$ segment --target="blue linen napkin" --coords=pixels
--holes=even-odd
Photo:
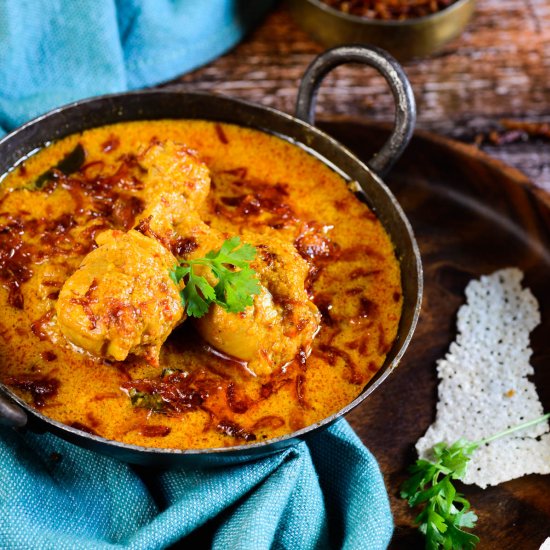
[[[245,465],[206,470],[146,471],[82,449],[49,435],[37,435],[0,428],[0,548],[94,548],[164,548],[177,542],[205,524],[214,548],[308,548],[385,549],[391,537],[393,526],[386,490],[377,463],[343,419],[305,443]],[[43,112],[76,99],[157,84],[206,63],[234,45],[258,21],[274,0],[209,0],[205,2],[185,0],[0,0],[0,134]]]
[[[212,548],[243,550],[344,548],[348,549],[385,549],[391,537],[392,523],[387,495],[377,463],[345,421],[341,420],[311,440],[249,464],[204,470],[185,469],[148,472],[80,448],[51,435],[21,434],[5,428],[0,429],[0,548],[38,548],[42,550],[127,548],[154,549],[168,547],[210,521],[207,528],[212,535]]]
[[[0,127],[8,130],[50,109],[81,98],[150,86],[173,78],[216,58],[236,44],[263,16],[274,0],[0,0]]]

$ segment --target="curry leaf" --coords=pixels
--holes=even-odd
[[[84,163],[86,156],[83,146],[79,143],[76,147],[63,158],[57,164],[54,168],[50,169],[38,176],[34,183],[34,188],[39,189],[48,181],[54,179],[54,170],[58,170],[64,174],[69,175],[79,170]]]
[[[132,387],[128,392],[131,402],[132,406],[139,408],[144,408],[158,412],[162,410],[163,406],[163,402],[162,397],[158,395],[140,391]]]

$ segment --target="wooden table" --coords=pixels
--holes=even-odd
[[[501,118],[550,123],[550,2],[546,0],[479,0],[474,18],[462,36],[430,58],[409,62],[404,65],[417,99],[419,128],[469,143],[483,141],[481,148],[491,155],[523,171],[540,188],[550,191],[550,158],[548,141],[538,138],[498,145],[485,138],[498,127]],[[293,21],[284,5],[277,5],[258,28],[242,43],[223,57],[166,85],[174,88],[227,94],[292,113],[300,78],[308,64],[323,48],[312,41]],[[398,497],[398,487],[405,475],[403,465],[414,460],[413,444],[429,424],[430,418],[410,418],[406,437],[400,437],[397,444],[391,430],[379,422],[373,428],[374,414],[384,410],[386,400],[399,400],[398,383],[391,380],[349,416],[349,420],[379,460],[386,479],[396,522],[396,531],[391,548],[422,548],[422,539],[412,525],[412,514]],[[319,97],[318,118],[326,120],[342,115],[386,122],[392,121],[392,103],[383,79],[365,67],[346,66],[337,68],[326,80]],[[528,504],[536,509],[550,537],[550,494],[546,500],[535,489],[541,478],[531,477],[507,483],[507,490],[493,489],[484,500],[494,503],[495,513],[507,513],[498,501],[523,494]],[[507,519],[500,518],[500,527],[491,532],[490,513],[484,516],[484,532],[492,537],[483,539],[480,548],[537,548],[542,541],[521,528],[521,518],[511,517],[509,528],[503,529]],[[389,414],[407,414],[407,404],[403,401],[403,408],[390,407]],[[435,370],[428,391],[435,395]],[[474,502],[480,491],[474,492],[470,496]]]
[[[499,127],[499,120],[506,118],[550,123],[550,3],[546,0],[478,0],[477,11],[463,35],[433,57],[404,64],[416,96],[418,111],[418,127],[468,142]],[[227,94],[293,114],[298,83],[306,67],[323,48],[314,42],[295,24],[284,5],[278,5],[251,35],[231,52],[206,66],[182,77],[170,87]],[[318,118],[329,118],[333,115],[351,115],[381,121],[392,121],[392,102],[383,79],[371,71],[359,66],[338,67],[326,80],[319,95]],[[483,145],[488,153],[524,171],[538,185],[550,191],[550,159],[548,144],[539,140],[499,146]]]

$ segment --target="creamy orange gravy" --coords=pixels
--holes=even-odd
[[[343,178],[307,152],[281,139],[262,132],[230,125],[199,121],[164,120],[117,124],[89,130],[52,144],[26,160],[5,177],[0,190],[0,380],[45,415],[88,432],[127,443],[164,448],[211,448],[256,442],[286,434],[323,419],[352,401],[379,369],[396,336],[402,305],[400,270],[391,241],[374,215],[348,188]],[[246,231],[276,234],[294,245],[310,263],[309,290],[324,319],[308,359],[300,358],[269,376],[253,377],[240,365],[217,356],[202,343],[188,321],[174,331],[162,348],[160,367],[154,367],[135,357],[120,363],[109,363],[74,348],[55,329],[55,305],[59,289],[93,247],[93,238],[99,231],[111,228],[129,230],[140,207],[133,190],[140,168],[132,165],[132,154],[154,139],[173,140],[196,150],[212,172],[212,190],[200,216],[211,226],[231,236]],[[157,378],[165,367],[181,369],[193,377],[192,389],[202,392],[182,413],[168,415],[133,406],[122,387],[133,379]],[[85,152],[85,163],[79,170],[90,184],[86,189],[54,180],[35,190],[34,181],[81,144]]]

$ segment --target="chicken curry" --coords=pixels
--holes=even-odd
[[[267,133],[234,125],[194,120],[168,120],[122,123],[88,130],[53,143],[23,160],[2,178],[0,195],[0,381],[47,416],[85,432],[134,445],[167,448],[214,448],[262,441],[292,432],[332,415],[353,400],[381,366],[396,337],[402,303],[400,271],[392,243],[374,213],[354,195],[351,184],[304,149]],[[246,296],[230,281],[248,275]],[[220,302],[219,286],[226,282],[228,307]],[[242,296],[246,304],[239,309],[230,306]],[[187,276],[175,278],[179,268]]]

